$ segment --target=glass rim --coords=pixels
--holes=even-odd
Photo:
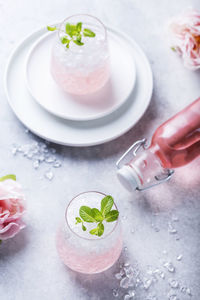
[[[88,14],[83,14],[79,13],[81,14],[74,14],[66,18],[60,23],[58,32],[57,32],[59,40],[60,38],[60,34],[61,28],[65,22],[71,18],[80,16],[89,17],[94,19],[102,26],[104,33],[104,38],[103,42],[107,41],[107,32],[106,27],[100,19],[92,15]],[[68,50],[70,50],[76,53],[76,51],[74,51],[69,48]]]
[[[74,231],[73,230],[70,226],[67,217],[67,212],[70,205],[75,199],[81,195],[89,193],[97,193],[103,195],[104,197],[107,196],[107,195],[101,192],[91,190],[91,191],[82,192],[73,197],[68,204],[65,211],[65,220],[68,227],[73,234],[80,238],[84,240],[93,241],[99,241],[105,239],[111,235],[115,230],[116,228],[119,224],[119,216],[118,219],[117,218],[116,223],[112,229],[107,235],[100,237],[97,239],[91,239],[84,237],[80,235]],[[117,210],[118,210],[116,203],[114,201],[114,204]]]

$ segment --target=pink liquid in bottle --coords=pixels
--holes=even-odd
[[[180,167],[185,165],[195,159],[200,153],[200,97],[198,99],[164,123],[156,130],[152,138],[151,145],[146,149],[136,156],[130,162],[118,170],[118,177],[122,184],[126,186],[129,190],[142,189],[154,179],[159,177],[160,174],[170,174],[168,169],[167,173],[166,169]]]

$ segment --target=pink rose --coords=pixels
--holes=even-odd
[[[15,181],[10,179],[7,179],[7,180],[0,182],[0,240],[5,240],[14,237],[19,231],[25,227],[25,225],[22,221],[21,218],[24,213],[25,209],[24,208],[24,196],[22,192],[21,186]]]
[[[176,17],[171,20],[168,26],[168,31],[170,35],[171,39],[171,43],[172,49],[176,51],[182,57],[185,67],[189,68],[193,70],[200,68],[200,12],[191,9]]]

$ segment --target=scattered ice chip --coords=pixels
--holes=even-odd
[[[124,264],[124,266],[125,268],[130,266],[130,262],[127,260]]]
[[[130,290],[129,289],[129,294],[132,298],[135,297],[136,293],[134,289]]]
[[[131,298],[132,297],[128,294],[125,294],[124,296],[124,300],[130,300]]]
[[[180,255],[178,255],[176,259],[178,260],[176,261],[181,261],[183,256],[181,253]]]
[[[128,249],[125,245],[124,250],[125,251],[129,250]]]
[[[62,167],[61,166],[61,162],[59,160],[55,160],[54,164],[53,162],[53,167],[56,168]]]
[[[45,141],[46,142],[41,142],[31,141],[33,142],[22,145],[18,145],[14,144],[12,146],[12,154],[15,155],[18,153],[20,154],[24,157],[31,160],[33,168],[36,169],[38,168],[40,164],[44,163],[45,164],[51,164],[54,168],[58,168],[62,166],[60,161],[56,159],[55,152],[56,154],[56,149],[52,148],[49,148],[46,146],[50,144]],[[55,175],[51,172],[47,171],[43,176],[51,181],[54,176]]]
[[[125,277],[121,279],[120,283],[120,287],[125,288],[123,289],[127,289],[129,286],[129,278]]]
[[[34,169],[38,169],[39,167],[39,160],[35,160],[34,159],[33,164]]]
[[[34,155],[32,152],[28,152],[27,155],[26,155],[28,159],[32,159]]]
[[[46,173],[44,175],[47,179],[51,181],[53,179],[54,175],[52,171],[50,170],[46,171]]]
[[[165,250],[163,250],[162,254],[163,253],[165,256],[168,252]]]
[[[120,274],[122,273],[117,273],[116,272],[115,277],[117,280],[121,280],[123,275]]]
[[[165,276],[164,272],[158,269],[155,269],[153,272],[153,274],[157,275],[161,278],[164,279],[165,277]]]
[[[125,274],[125,272],[123,268],[121,268],[120,272],[122,278]]]
[[[39,161],[42,162],[46,159],[45,158],[44,155],[39,155],[38,158]]]
[[[20,152],[23,152],[22,147],[20,145],[17,150]]]
[[[125,272],[126,276],[130,278],[131,277],[133,277],[134,273],[133,267],[131,266],[125,268]]]
[[[182,286],[181,288],[180,286],[180,291],[184,294],[186,294],[187,288],[187,287]]]
[[[144,289],[147,289],[145,290],[149,289],[150,285],[151,287],[152,282],[152,278],[147,278],[149,279],[144,279],[143,283]]]
[[[119,295],[119,293],[117,289],[113,289],[113,295],[114,297],[118,297]]]
[[[177,230],[176,230],[171,222],[169,222],[168,225],[168,232],[171,234],[176,234],[177,232]]]
[[[177,222],[179,221],[178,217],[174,215],[172,217],[172,221]]]
[[[170,272],[173,273],[175,272],[175,268],[171,262],[166,262],[166,264],[165,262],[163,266]]]
[[[15,147],[13,147],[12,150],[12,154],[15,155],[17,154],[18,149]]]
[[[190,288],[188,288],[187,287],[186,292],[189,296],[192,296],[192,293]]]
[[[131,232],[132,234],[136,232],[135,231],[132,227]]]
[[[126,214],[125,216],[124,214],[122,217],[123,220],[126,220],[127,218]]]
[[[141,283],[141,282],[140,278],[136,278],[136,281],[135,286],[138,287]]]
[[[162,279],[165,279],[165,275],[164,272],[162,272],[159,274]]]
[[[168,281],[171,288],[177,289],[179,286],[179,285],[178,281],[172,278],[171,277]]]
[[[45,158],[45,162],[49,163],[53,163],[55,161],[55,157],[51,156],[49,156]]]

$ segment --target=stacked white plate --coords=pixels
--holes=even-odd
[[[55,38],[55,32],[48,32],[43,28],[26,37],[14,50],[11,55],[8,62],[5,75],[5,87],[8,101],[15,114],[24,125],[37,135],[48,140],[59,144],[75,146],[87,146],[100,144],[111,140],[118,137],[123,134],[136,124],[144,113],[148,106],[151,98],[153,85],[151,68],[145,55],[136,43],[124,34],[112,28],[107,28],[110,55],[111,59],[111,75],[109,81],[99,92],[86,96],[74,96],[64,93],[56,84],[52,78],[50,72],[50,60],[52,43]]]

